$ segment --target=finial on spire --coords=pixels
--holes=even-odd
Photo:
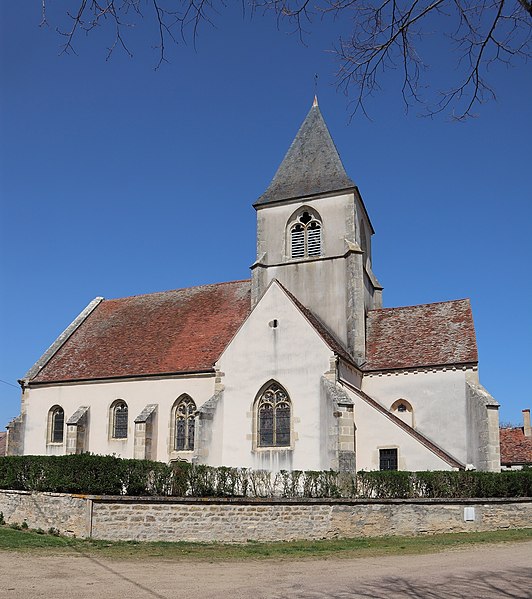
[[[313,107],[318,107],[317,91],[318,85],[318,73],[315,73],[314,78],[314,88],[315,94],[314,96]]]
[[[313,103],[313,107],[318,107],[318,102],[317,95],[315,95],[314,98]]]

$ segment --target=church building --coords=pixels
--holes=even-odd
[[[275,470],[444,470],[473,468],[490,471],[500,470],[498,404],[479,383],[477,347],[470,303],[468,299],[394,308],[382,308],[382,288],[373,270],[371,242],[374,229],[358,188],[348,176],[315,100],[268,188],[254,205],[257,215],[257,254],[249,279],[116,299],[95,298],[57,339],[20,382],[22,389],[21,413],[8,427],[9,454],[68,454],[84,452],[163,461],[184,460],[201,464]]]

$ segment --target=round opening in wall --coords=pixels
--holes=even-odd
[[[277,319],[273,319],[268,323],[271,328],[277,328],[278,326],[278,321]]]

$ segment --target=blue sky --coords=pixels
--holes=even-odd
[[[0,195],[1,314],[0,326],[0,428],[19,413],[19,393],[16,382],[95,295],[110,298],[248,277],[255,255],[255,214],[252,205],[268,184],[312,102],[315,72],[319,73],[319,104],[350,176],[358,184],[374,226],[374,269],[383,286],[386,307],[471,297],[479,347],[481,381],[501,404],[501,420],[520,422],[522,408],[532,407],[528,389],[531,361],[530,223],[532,215],[530,185],[530,105],[532,82],[527,65],[491,71],[498,100],[478,108],[478,118],[462,123],[451,122],[446,115],[431,119],[419,118],[415,108],[405,115],[394,76],[387,80],[380,95],[368,105],[372,121],[358,115],[350,121],[347,100],[334,86],[335,61],[329,49],[342,24],[327,23],[306,38],[306,45],[277,28],[272,18],[257,16],[252,21],[231,8],[217,18],[217,27],[202,29],[196,51],[189,42],[170,49],[170,62],[156,71],[157,54],[153,24],[132,31],[133,60],[118,52],[106,62],[106,31],[78,40],[76,56],[58,55],[61,41],[53,27],[40,29],[40,0],[0,3],[1,114]],[[432,49],[425,40],[437,68],[448,59],[437,43]]]

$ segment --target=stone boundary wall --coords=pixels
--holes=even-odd
[[[30,528],[56,529],[65,534],[109,540],[146,540],[220,542],[275,541],[302,539],[347,538],[393,535],[410,535],[452,532],[485,531],[512,528],[524,528],[532,526],[532,498],[504,499],[325,500],[317,499],[278,499],[113,497],[15,491],[0,491],[0,509],[7,523],[26,522]]]
[[[0,490],[0,509],[7,524],[26,522],[30,528],[47,530],[54,528],[67,535],[86,536],[90,521],[89,503],[84,496],[54,493],[35,493],[24,491],[12,491]]]

